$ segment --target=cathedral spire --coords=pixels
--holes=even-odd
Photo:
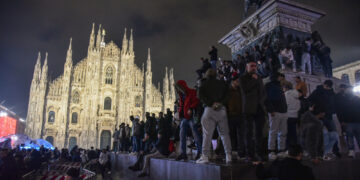
[[[93,49],[94,48],[95,38],[95,31],[94,33],[95,30],[94,29],[95,23],[92,24],[92,29],[89,40],[89,45],[88,49],[89,51]]]
[[[47,64],[48,60],[48,53],[46,52],[44,63],[42,68],[41,81],[42,81],[46,82],[47,80],[48,66],[48,62]]]
[[[151,72],[151,57],[150,48],[148,48],[148,52],[147,63],[147,69],[145,69],[149,72]]]
[[[175,83],[173,69],[172,67],[170,70],[169,76],[170,92],[170,99],[173,101],[175,101],[176,97],[175,90]]]
[[[129,48],[128,52],[131,54],[135,53],[134,52],[133,49],[134,51],[133,46],[134,46],[133,37],[133,29],[131,29],[130,37],[129,44]]]
[[[33,79],[33,81],[37,81],[40,80],[41,70],[41,54],[42,53],[38,52],[38,55],[34,70]]]
[[[96,48],[100,48],[101,40],[102,42],[102,37],[101,24],[99,24],[99,27],[96,40]]]
[[[69,47],[67,51],[66,64],[71,64],[72,66],[72,38],[70,38],[70,40]]]
[[[127,31],[126,27],[125,29],[123,38],[122,47],[122,53],[125,54],[127,52],[128,48],[127,32]]]

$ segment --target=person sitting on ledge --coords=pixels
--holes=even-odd
[[[155,146],[156,150],[154,153],[146,155],[144,158],[144,161],[142,170],[138,177],[142,177],[147,176],[149,175],[150,159],[153,158],[164,158],[168,156],[169,154],[169,145],[171,133],[171,122],[168,121],[164,118],[160,118],[158,125],[158,138]],[[163,117],[163,112],[159,112],[159,117]]]
[[[272,163],[269,167],[264,167],[264,165],[263,164],[259,162],[255,162],[256,168],[256,176],[260,179],[265,179],[274,178],[280,180],[314,180],[315,178],[311,168],[302,164],[301,161],[303,155],[303,151],[300,145],[289,146],[289,156],[286,158],[282,160],[277,160]]]
[[[296,72],[296,61],[294,60],[294,56],[290,46],[289,46],[284,49],[280,51],[279,56],[280,63],[281,65],[281,69],[284,70],[285,70],[286,65],[291,64],[292,64],[292,65],[293,72]]]

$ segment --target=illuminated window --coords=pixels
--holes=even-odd
[[[112,101],[110,97],[106,97],[104,101],[104,110],[111,110],[111,103]]]
[[[78,113],[77,112],[73,112],[72,114],[71,123],[76,124],[78,121]]]
[[[106,70],[105,80],[105,84],[112,84],[113,78],[113,68],[112,67],[108,67]]]
[[[342,74],[341,79],[343,82],[350,84],[349,75],[347,74]]]
[[[54,111],[50,111],[48,114],[48,122],[53,123],[55,120],[55,112]]]
[[[360,83],[360,70],[357,70],[355,73],[355,81],[356,85],[358,83]]]

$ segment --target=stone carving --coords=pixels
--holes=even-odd
[[[244,17],[245,19],[248,15],[248,11],[251,5],[255,4],[256,5],[256,9],[259,9],[261,7],[263,0],[245,0],[244,3],[245,3],[244,6]]]

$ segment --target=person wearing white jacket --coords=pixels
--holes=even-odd
[[[286,101],[287,103],[288,128],[287,139],[287,145],[289,146],[298,144],[297,139],[297,131],[296,129],[299,117],[298,116],[298,112],[300,109],[301,108],[301,104],[299,98],[301,94],[300,93],[298,90],[292,88],[292,84],[287,84],[282,88],[284,88]]]

